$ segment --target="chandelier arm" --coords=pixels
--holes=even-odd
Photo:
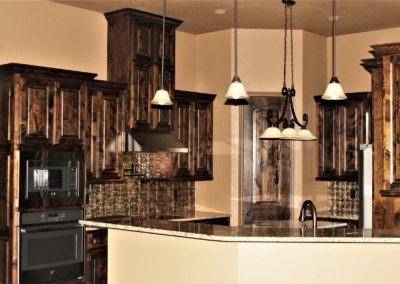
[[[303,124],[300,123],[298,119],[294,110],[293,99],[292,101],[292,97],[290,94],[290,101],[291,113],[293,117],[292,119],[298,126],[302,128],[306,128],[308,122],[308,118],[307,114],[303,114],[303,120],[304,120]]]
[[[290,98],[290,95],[286,87],[283,87],[282,91],[282,95],[286,97],[285,100],[285,102],[282,114],[281,115],[278,119],[276,123],[276,127],[277,126],[282,123],[285,119],[285,117],[287,110],[288,102]]]

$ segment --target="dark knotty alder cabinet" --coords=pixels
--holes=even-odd
[[[373,169],[374,191],[374,213],[373,228],[386,228],[391,229],[398,228],[400,224],[400,114],[400,43],[391,43],[387,44],[373,45],[371,53],[375,58],[362,60],[362,66],[372,75],[372,107],[374,115],[374,130],[373,134],[374,140]]]
[[[103,284],[107,283],[107,238],[107,229],[99,229],[97,230],[86,231],[86,252],[85,283],[90,284]]]
[[[125,128],[125,114],[124,109],[128,95],[125,84],[94,80],[96,74],[89,73],[13,63],[0,66],[0,252],[0,283],[16,283],[18,275],[19,239],[18,221],[19,213],[18,203],[19,189],[19,152],[23,149],[28,149],[32,151],[48,150],[85,151],[85,165],[87,172],[87,183],[99,183],[122,182],[122,133]],[[99,271],[104,270],[104,252],[93,251],[92,259]],[[78,281],[70,281],[66,283],[75,283]]]
[[[212,164],[213,120],[213,102],[216,95],[176,90],[175,94],[173,114],[174,114],[173,125],[174,134],[189,148],[189,153],[178,153],[174,154],[174,164],[175,166],[173,176],[176,178],[196,180],[211,180],[213,177],[212,170]]]
[[[171,109],[156,109],[152,108],[150,102],[161,83],[162,43],[162,17],[160,16],[132,9],[124,9],[111,12],[105,14],[108,24],[108,80],[125,83],[129,89],[129,99],[127,100],[126,117],[126,128],[153,128],[158,127],[169,128],[172,122]],[[173,97],[175,86],[175,30],[181,23],[181,21],[166,17],[165,57],[164,86]]]
[[[352,93],[347,95],[349,99],[342,101],[330,101],[322,100],[320,95],[313,98],[316,100],[317,116],[318,160],[318,173],[317,180],[328,180],[357,181],[359,168],[359,145],[367,142],[366,126],[369,129],[368,140],[371,144],[372,131],[371,127],[372,123],[371,100],[371,93]],[[366,113],[368,113],[368,127],[366,124]]]
[[[13,137],[20,144],[38,144],[61,145],[79,145],[83,143],[84,131],[84,121],[85,103],[87,92],[86,81],[92,80],[97,74],[27,65],[19,64],[5,64],[0,67],[0,71],[2,74],[3,90],[3,94],[9,94],[15,97],[14,104],[11,108],[16,107],[15,112],[11,113],[7,121],[13,121],[18,130],[17,137]]]
[[[86,118],[86,161],[87,183],[96,183],[113,182],[122,178],[122,157],[124,122],[124,116],[125,112],[123,111],[127,96],[125,85],[97,80],[88,82],[88,94]]]

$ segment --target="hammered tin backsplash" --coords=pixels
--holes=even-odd
[[[169,181],[151,180],[152,178],[165,179],[169,178],[172,161],[172,155],[168,153],[130,153],[124,155],[123,164],[124,169],[132,169],[132,165],[136,165],[136,173],[143,174],[143,177],[133,176],[124,176],[124,183],[104,184],[98,184],[88,185],[87,190],[87,203],[85,213],[86,218],[90,218],[123,215],[128,216],[161,215],[171,215],[178,211],[189,211],[194,210],[195,200],[195,183],[191,181],[173,182]]]

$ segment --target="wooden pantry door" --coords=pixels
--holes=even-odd
[[[268,126],[267,116],[271,114],[276,118],[282,113],[285,98],[278,93],[276,96],[251,96],[249,100],[249,105],[242,108],[242,135],[243,139],[242,156],[242,167],[241,212],[242,216],[241,220],[242,224],[250,224],[257,220],[285,220],[290,219],[291,175],[291,142],[287,141],[280,141],[272,140],[262,141],[258,138]]]

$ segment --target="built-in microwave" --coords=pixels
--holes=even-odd
[[[19,205],[21,209],[25,209],[77,205],[83,204],[84,173],[83,152],[41,151],[37,152],[27,151],[20,151],[20,176],[19,199]]]

